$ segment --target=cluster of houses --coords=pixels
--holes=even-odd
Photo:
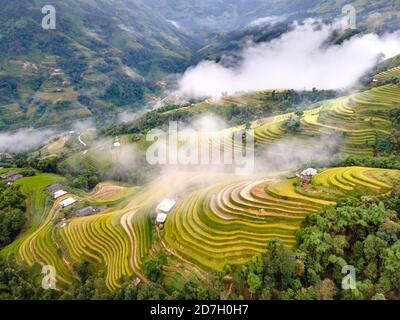
[[[56,183],[57,184],[53,184],[46,188],[47,193],[52,195],[53,200],[60,198],[69,194],[69,192],[65,191],[62,184]],[[89,206],[78,210],[73,213],[73,215],[78,216],[86,216],[95,213],[99,211],[98,208],[92,207],[93,206]],[[64,199],[59,203],[59,208],[63,209],[64,208],[68,207],[76,203],[79,200],[77,200],[71,196]]]
[[[1,175],[0,178],[0,179],[5,180],[6,180],[8,185],[10,185],[16,181],[24,177],[24,176],[20,174],[15,170],[11,170],[13,171],[10,171]]]
[[[46,192],[52,195],[53,200],[56,200],[68,194],[68,192],[64,190],[62,185],[58,183],[54,184],[53,184],[46,188]],[[60,208],[64,208],[69,206],[77,202],[77,200],[72,197],[68,197],[60,202],[59,205]]]
[[[170,199],[166,198],[160,202],[156,208],[156,215],[157,213],[156,220],[156,225],[160,228],[158,229],[163,229],[164,225],[169,213],[175,205],[177,201]]]

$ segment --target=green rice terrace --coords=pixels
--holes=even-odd
[[[34,176],[21,178],[15,182],[26,197],[27,208],[25,225],[15,240],[0,251],[2,259],[13,254],[18,262],[37,268],[43,265],[53,265],[57,271],[57,288],[66,290],[80,279],[74,266],[82,260],[88,261],[93,272],[104,274],[105,287],[113,293],[128,280],[136,278],[147,284],[152,281],[143,269],[147,260],[162,255],[167,255],[166,263],[163,267],[164,281],[172,286],[177,286],[190,275],[204,280],[209,272],[221,272],[226,265],[243,265],[265,251],[269,242],[274,239],[280,239],[287,248],[296,248],[296,233],[306,217],[318,215],[327,208],[335,208],[341,201],[371,197],[385,197],[397,186],[400,179],[400,171],[396,170],[354,166],[346,167],[321,168],[306,184],[292,172],[257,172],[253,176],[240,177],[227,173],[181,172],[163,175],[141,187],[113,182],[103,182],[90,192],[71,188],[55,200],[46,188],[57,183],[64,184],[66,178],[59,175],[36,172]],[[278,141],[295,137],[307,143],[327,132],[334,133],[342,139],[340,153],[347,155],[364,156],[374,156],[378,136],[389,137],[393,126],[389,116],[392,109],[400,105],[400,90],[398,84],[392,83],[378,86],[347,96],[321,102],[300,113],[294,112],[256,120],[248,125],[253,129],[257,148],[267,148]],[[166,198],[175,199],[174,205],[160,226],[156,221],[157,205]],[[97,208],[95,213],[81,216],[70,213],[85,207]],[[231,133],[245,127],[238,126],[216,133],[206,139],[216,139],[218,134]],[[89,148],[72,156],[78,162],[93,151]],[[378,75],[378,79],[391,77],[399,71],[395,68]],[[69,138],[60,146],[44,149],[57,154]],[[291,121],[299,123],[296,130],[289,129],[286,124]],[[65,202],[72,198],[75,202],[71,209],[63,207]],[[123,146],[131,143],[127,136],[123,136]],[[1,169],[1,175],[13,169]],[[90,164],[95,166],[95,160],[101,161],[101,155]]]
[[[172,255],[203,270],[221,270],[225,263],[236,264],[244,263],[265,249],[268,240],[279,237],[288,247],[295,246],[295,233],[305,216],[318,214],[325,206],[335,206],[337,200],[346,197],[384,194],[390,191],[400,176],[400,171],[357,167],[327,169],[315,176],[309,186],[301,187],[298,178],[258,177],[251,179],[240,180],[227,176],[209,180],[208,186],[204,186],[204,176],[188,173],[175,177],[166,177],[141,189],[124,187],[111,184],[102,184],[89,194],[74,197],[89,204],[106,207],[103,212],[90,216],[61,219],[59,203],[69,195],[65,195],[52,203],[44,189],[54,182],[59,182],[63,179],[54,175],[40,174],[17,181],[28,198],[29,208],[29,225],[15,241],[1,252],[2,257],[13,251],[19,260],[29,265],[39,264],[56,266],[59,286],[65,288],[78,278],[71,266],[83,258],[106,272],[106,287],[112,291],[119,287],[123,278],[135,275],[147,281],[141,269],[143,261],[153,250],[157,242],[165,246]],[[178,197],[177,204],[170,214],[163,230],[156,234],[154,230],[154,208],[161,199],[167,197]],[[190,183],[190,188],[186,188],[179,181]],[[163,188],[168,183],[169,189]]]
[[[399,86],[395,84],[389,84],[370,89],[348,97],[344,97],[330,101],[325,102],[318,108],[305,111],[300,117],[300,129],[296,134],[297,137],[302,137],[306,139],[311,137],[315,138],[325,132],[334,132],[343,137],[344,142],[341,151],[346,154],[355,155],[372,155],[376,142],[378,133],[386,136],[390,135],[391,123],[388,119],[388,115],[391,109],[400,104],[400,93]],[[270,144],[280,139],[293,135],[293,133],[287,131],[282,125],[289,119],[297,116],[293,113],[265,119],[263,123],[259,121],[253,125],[256,141],[262,144]]]

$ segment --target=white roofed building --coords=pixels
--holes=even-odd
[[[162,202],[161,201],[158,205],[156,209],[157,212],[169,213],[174,206],[175,206],[176,202],[175,200],[165,198]]]
[[[165,222],[167,218],[167,214],[163,213],[159,213],[156,218],[156,222],[160,224],[166,223]]]
[[[74,200],[76,199],[69,197],[71,198],[68,198],[60,202],[59,206],[61,207],[59,208],[64,208],[73,204],[77,202],[77,200]]]
[[[53,195],[53,199],[57,199],[61,197],[62,196],[66,195],[67,193],[67,192],[63,190],[60,190],[56,191]]]
[[[301,186],[303,187],[307,184],[311,182],[313,176],[317,175],[318,173],[319,172],[315,169],[313,168],[309,168],[304,170],[300,173],[299,173],[295,175],[301,179]]]
[[[319,172],[315,169],[313,168],[310,168],[303,170],[301,173],[302,176],[312,176],[310,177],[317,175],[318,173]]]

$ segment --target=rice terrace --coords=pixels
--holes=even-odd
[[[107,2],[56,1],[57,27],[42,28],[42,20],[36,21],[45,2],[35,1],[19,6],[7,3],[7,14],[1,13],[0,47],[0,300],[400,300],[400,6],[394,1],[349,1],[358,17],[357,26],[344,28],[340,19],[348,17],[340,1],[305,1],[301,9],[287,0],[272,1],[281,4],[274,10],[260,0],[251,0],[248,5],[235,0],[223,0],[214,5],[215,12],[208,12],[205,0],[192,7],[188,1],[111,1]]]

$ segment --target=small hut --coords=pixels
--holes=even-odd
[[[317,175],[318,173],[318,171],[316,169],[312,168],[308,168],[297,174],[295,175],[300,178],[301,182],[301,186],[303,187],[311,182],[313,176]]]
[[[141,283],[141,279],[139,278],[137,278],[133,280],[131,284],[133,286],[131,287],[136,287]]]

